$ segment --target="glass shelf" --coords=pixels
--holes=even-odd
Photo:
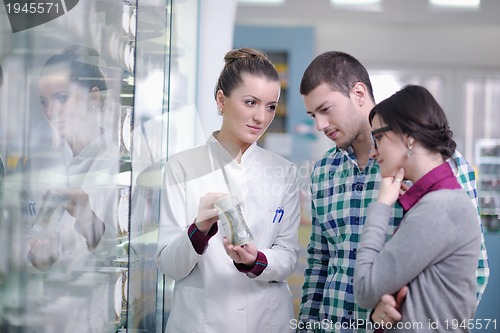
[[[171,129],[187,125],[172,120],[178,110],[194,109],[198,52],[198,0],[163,1],[113,0],[84,0],[58,17],[21,32],[12,32],[5,6],[0,6],[0,64],[3,70],[4,82],[0,89],[0,156],[3,160],[0,233],[0,332],[17,332],[162,332],[167,318],[173,283],[158,273],[155,258],[160,210],[160,189],[162,185],[162,171],[170,150],[182,141]],[[99,53],[92,55],[82,52],[71,66],[45,67],[46,60],[73,45],[90,47]],[[87,88],[83,83],[98,76],[95,72],[76,73],[81,68],[100,68],[108,88],[93,90],[94,84]],[[47,209],[49,191],[64,193],[65,200]],[[47,79],[61,79],[54,94],[45,95],[49,85],[43,82]],[[196,138],[195,126],[186,126],[182,136]],[[35,221],[42,224],[43,235],[35,233]],[[61,217],[48,213],[42,218],[42,212],[62,211]]]

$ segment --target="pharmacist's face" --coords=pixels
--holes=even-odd
[[[91,126],[96,124],[89,124],[89,118],[97,118],[88,114],[91,106],[90,94],[85,87],[74,82],[70,82],[70,75],[68,70],[62,70],[42,76],[39,81],[39,95],[44,114],[58,135],[70,142],[74,141],[76,137],[85,132],[85,126]]]
[[[280,93],[280,86],[279,81],[271,81],[263,76],[257,76],[244,73],[242,76],[242,83],[227,96],[220,89],[217,94],[217,101],[219,106],[222,110],[223,122],[221,130],[225,137],[230,139],[244,151],[250,145],[258,140],[264,133],[274,118]]]

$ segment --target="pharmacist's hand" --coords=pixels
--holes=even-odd
[[[258,250],[253,244],[246,244],[241,246],[237,246],[230,243],[226,237],[224,237],[223,242],[224,247],[227,253],[235,263],[243,264],[249,266],[253,266],[255,263],[257,258]]]
[[[198,214],[196,220],[196,225],[199,230],[206,235],[214,223],[218,222],[218,214],[217,210],[214,206],[214,202],[219,199],[229,194],[225,193],[221,193],[209,192],[200,198],[199,203],[198,210]]]
[[[28,258],[34,267],[40,270],[45,271],[51,268],[56,261],[57,261],[59,257],[60,237],[59,233],[55,232],[44,238],[33,238],[29,240],[30,249],[28,254]]]
[[[79,188],[66,188],[64,189],[59,189],[57,193],[65,197],[66,197],[65,208],[70,215],[75,218],[75,230],[83,236],[86,240],[89,250],[94,250],[100,242],[105,231],[105,223],[99,219],[92,209],[90,202],[89,196],[86,192]]]
[[[399,290],[395,296],[389,294],[383,295],[380,301],[372,313],[371,317],[372,321],[381,324],[383,328],[388,323],[394,324],[402,319],[402,316],[400,312],[401,307],[406,297],[408,291],[408,287],[406,286]]]
[[[378,197],[378,202],[386,204],[392,206],[396,201],[403,190],[404,169],[400,168],[394,177],[384,177],[381,182]]]
[[[91,215],[93,214],[90,204],[89,195],[80,188],[65,188],[59,189],[54,192],[66,198],[64,205],[67,212],[73,217],[78,220],[89,220]]]

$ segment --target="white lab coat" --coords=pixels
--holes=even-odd
[[[116,240],[117,236],[116,229],[116,208],[119,197],[119,187],[116,182],[120,161],[119,148],[108,135],[101,135],[83,149],[79,155],[74,157],[69,146],[64,141],[58,148],[48,149],[30,156],[24,169],[25,194],[24,205],[28,205],[28,201],[33,201],[37,211],[41,207],[45,193],[49,190],[55,190],[67,188],[79,188],[88,194],[91,208],[99,219],[107,225],[104,237],[97,250],[109,245],[110,240]],[[76,231],[74,227],[75,220],[66,210],[62,216],[57,228],[61,236],[60,256],[52,270],[58,270],[60,266],[65,272],[76,265],[77,269],[81,259],[88,258],[89,252],[86,241],[83,236]]]
[[[299,252],[297,233],[300,217],[297,170],[291,162],[254,144],[243,154],[240,164],[232,160],[213,135],[206,145],[176,155],[170,159],[167,167],[166,182],[162,203],[159,245],[157,258],[159,269],[175,281],[171,311],[167,324],[167,332],[178,333],[212,332],[217,333],[231,332],[252,333],[260,332],[279,333],[291,331],[290,320],[294,318],[292,299],[286,280],[295,269]],[[201,256],[196,253],[187,234],[187,229],[197,216],[199,198],[208,192],[222,192],[242,195],[244,205],[244,214],[256,246],[267,258],[268,266],[259,277],[251,278],[236,269],[231,259],[225,252],[222,241],[224,236],[222,226],[210,240],[206,250]],[[276,212],[281,206],[285,210],[281,220]]]
[[[119,188],[116,184],[116,177],[119,171],[119,146],[113,143],[110,136],[102,135],[89,144],[78,156],[74,157],[69,146],[64,141],[60,146],[42,151],[29,157],[24,169],[24,195],[23,206],[28,206],[31,201],[36,211],[26,214],[26,231],[23,242],[24,256],[28,262],[29,238],[37,236],[30,225],[35,216],[29,216],[39,211],[47,191],[68,188],[79,188],[89,195],[90,205],[96,216],[106,224],[105,232],[97,248],[91,253],[83,236],[75,230],[75,219],[64,209],[56,228],[60,235],[59,258],[48,272],[40,272],[28,263],[28,268],[33,274],[29,282],[37,292],[30,293],[27,303],[37,304],[43,302],[35,311],[44,319],[44,326],[47,331],[68,332],[110,332],[115,330],[115,310],[112,305],[114,301],[110,296],[115,286],[115,282],[120,276],[120,271],[100,267],[99,259],[113,258],[117,242],[116,223],[116,213],[118,202]],[[61,279],[58,288],[51,287],[55,278]],[[23,207],[23,211],[29,212],[29,207]]]

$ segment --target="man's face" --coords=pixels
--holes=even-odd
[[[348,148],[359,134],[362,125],[368,123],[368,119],[360,118],[361,112],[358,112],[355,102],[356,95],[351,91],[349,97],[337,91],[335,91],[326,83],[322,83],[307,95],[303,95],[303,99],[307,114],[315,120],[316,127],[318,131],[322,131],[329,139],[333,140],[338,147],[342,149]]]

